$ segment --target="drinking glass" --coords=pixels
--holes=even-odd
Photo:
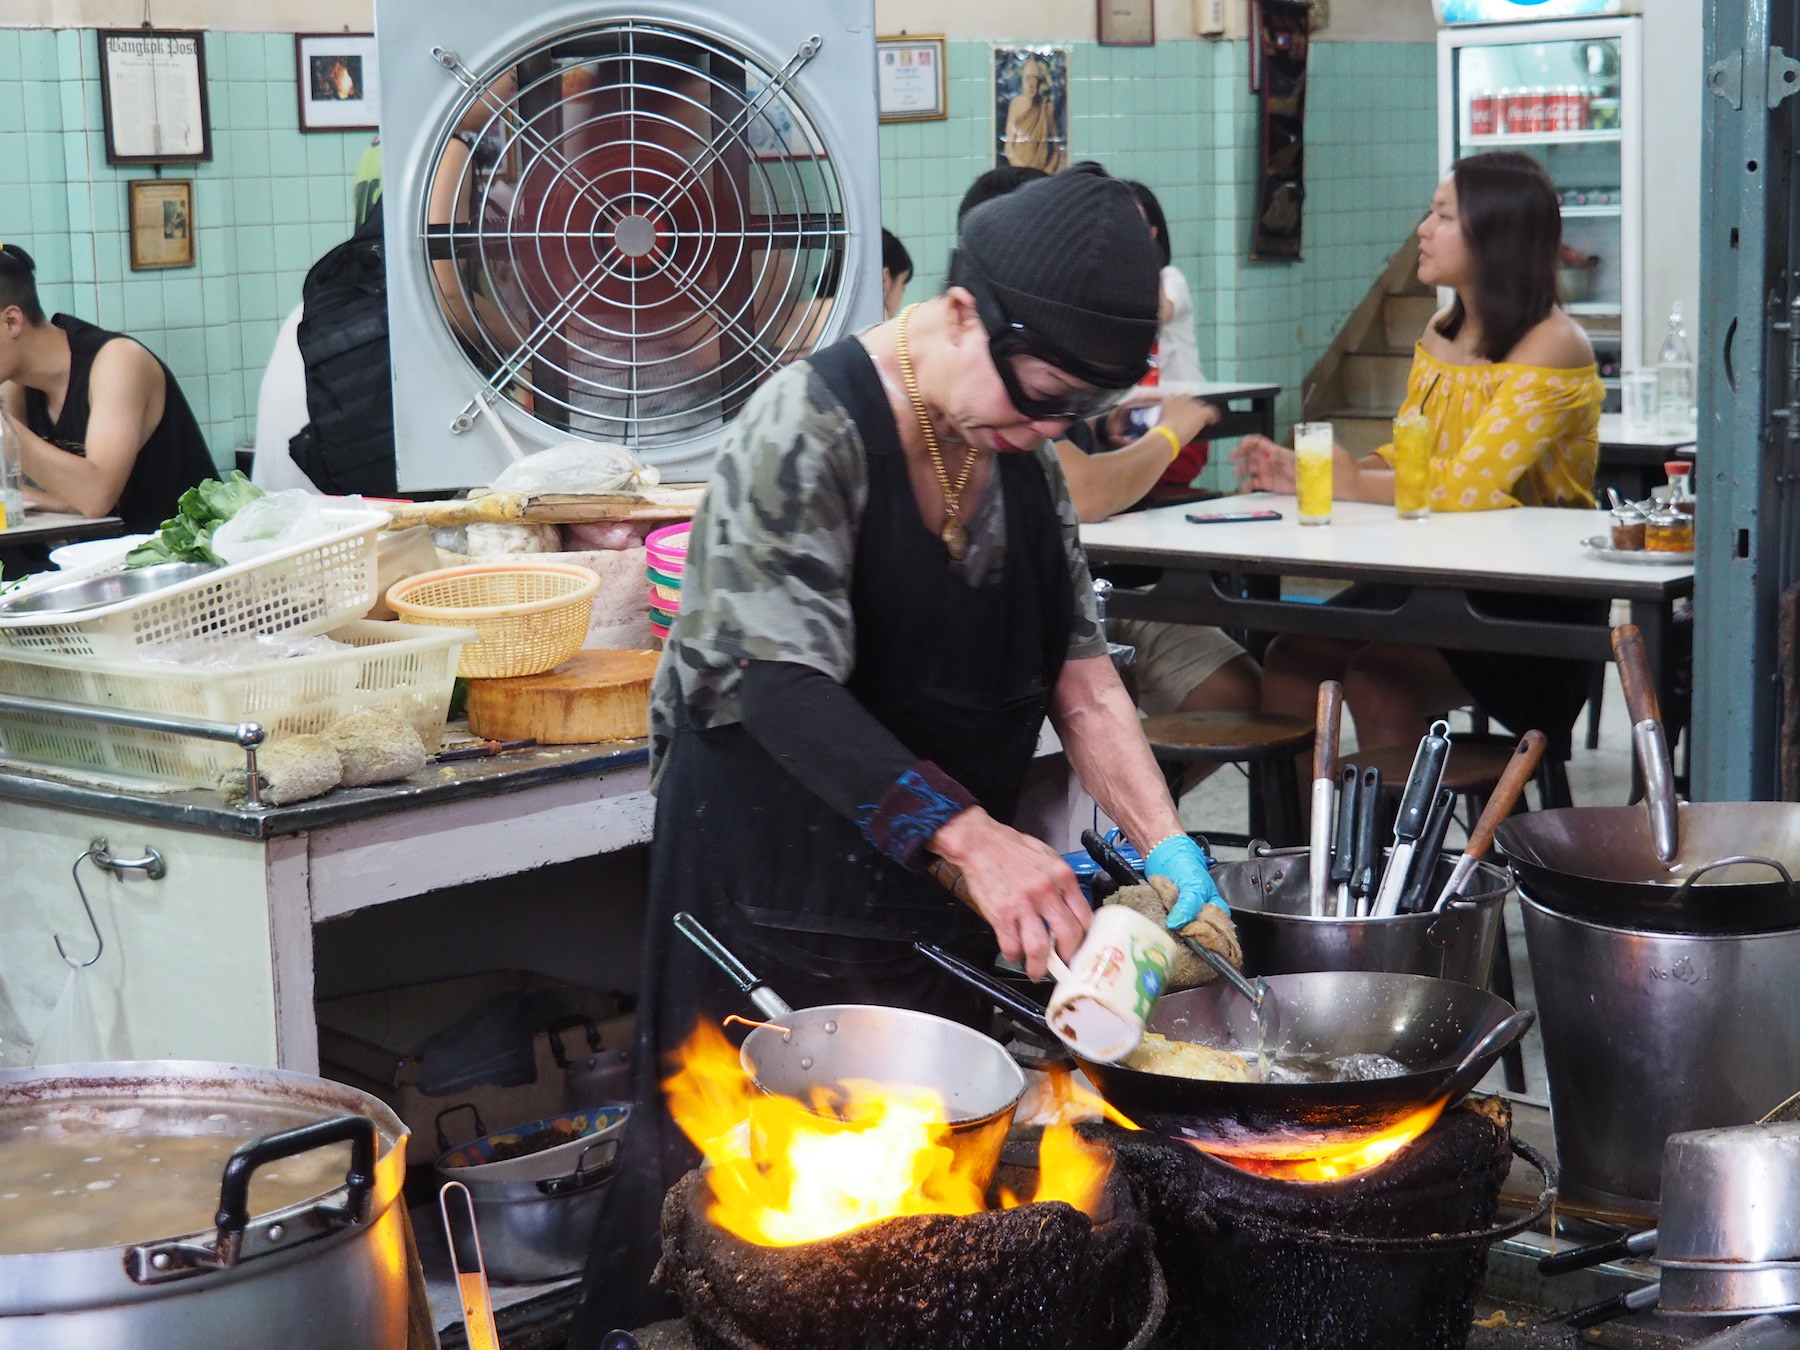
[[[1430,468],[1432,422],[1420,414],[1408,414],[1395,418],[1393,425],[1393,441],[1395,484],[1395,505],[1398,516],[1404,520],[1429,518]]]
[[[1333,471],[1333,426],[1328,422],[1298,423],[1295,428],[1296,491],[1299,522],[1303,525],[1325,525],[1331,522]]]
[[[1620,376],[1622,413],[1627,428],[1641,432],[1655,429],[1657,422],[1657,376],[1654,370],[1627,371]]]

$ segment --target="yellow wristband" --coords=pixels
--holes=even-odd
[[[1184,447],[1174,432],[1166,425],[1156,424],[1148,434],[1159,434],[1166,437],[1171,447],[1171,462],[1178,457]]]

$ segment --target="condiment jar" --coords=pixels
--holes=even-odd
[[[1647,522],[1644,515],[1634,509],[1613,511],[1611,529],[1611,547],[1617,551],[1643,551],[1646,547]]]
[[[1672,509],[1664,508],[1652,514],[1647,523],[1645,535],[1645,548],[1652,552],[1692,552],[1694,547],[1694,518]]]

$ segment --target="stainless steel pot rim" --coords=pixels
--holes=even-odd
[[[1415,925],[1428,926],[1456,910],[1472,910],[1501,904],[1505,898],[1504,893],[1474,898],[1460,898],[1448,905],[1444,911],[1429,911],[1380,917],[1372,916],[1344,917],[1278,913],[1260,909],[1251,904],[1232,901],[1233,914],[1244,913],[1256,915],[1259,920],[1277,923],[1292,923],[1306,925],[1339,926],[1349,928]]]
[[[1652,1260],[1652,1264],[1661,1267],[1699,1272],[1738,1273],[1748,1274],[1771,1271],[1792,1271],[1800,1275],[1800,1257],[1793,1258],[1746,1261],[1715,1259],[1691,1259],[1675,1257],[1663,1257],[1659,1255]]]
[[[1573,914],[1562,908],[1539,900],[1532,896],[1522,880],[1516,889],[1522,903],[1563,922],[1588,928],[1601,932],[1622,934],[1637,939],[1663,939],[1685,943],[1695,941],[1729,943],[1740,943],[1764,940],[1789,940],[1800,931],[1800,926],[1742,931],[1699,931],[1638,927],[1602,923],[1584,915]]]

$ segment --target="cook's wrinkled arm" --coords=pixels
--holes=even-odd
[[[1181,825],[1163,776],[1153,758],[1136,709],[1109,656],[1066,661],[1053,694],[1050,715],[1075,774],[1102,809],[1120,825],[1132,842],[1145,854],[1168,836],[1181,833]]]

